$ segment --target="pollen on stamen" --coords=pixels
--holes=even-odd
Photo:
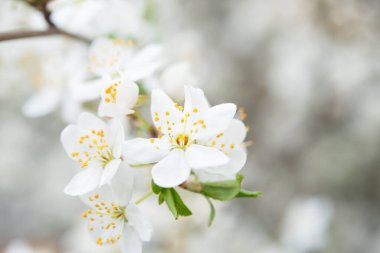
[[[170,115],[170,112],[168,111],[166,111],[165,115],[168,116]]]
[[[195,107],[193,110],[194,113],[197,113],[198,111],[197,107],[196,109]]]
[[[150,140],[151,143],[154,143],[155,141],[152,137]]]

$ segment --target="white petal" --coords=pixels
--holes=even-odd
[[[167,134],[169,133],[176,134],[175,131],[180,128],[182,131],[182,127],[180,126],[180,122],[183,112],[178,109],[175,105],[171,98],[166,95],[163,91],[158,89],[153,89],[151,96],[151,111],[152,119],[157,129],[162,132]]]
[[[201,132],[198,136],[199,139],[203,139],[217,134],[224,131],[228,127],[236,112],[236,105],[231,103],[224,103],[226,104],[221,104],[210,108],[205,115],[204,121],[205,121],[206,128],[201,128]]]
[[[62,132],[60,137],[64,148],[69,157],[72,158],[72,152],[77,152],[82,150],[83,149],[81,145],[79,145],[78,141],[81,135],[81,131],[77,126],[73,125],[68,125]]]
[[[123,81],[123,82],[114,81],[103,88],[101,94],[101,102],[99,106],[99,115],[103,117],[117,117],[127,115],[133,113],[133,108],[136,104],[138,99],[139,89],[136,83],[132,82],[127,82]],[[107,92],[108,89],[114,89],[116,94],[114,100]],[[116,82],[118,82],[116,87],[115,84]]]
[[[60,90],[56,89],[44,89],[35,94],[27,100],[22,109],[23,112],[25,116],[33,118],[43,116],[50,113],[57,108],[61,98]]]
[[[232,119],[231,123],[225,131],[222,137],[223,141],[227,143],[241,144],[244,140],[246,137],[247,133],[247,129],[243,122],[241,120],[233,119]]]
[[[99,168],[88,168],[74,176],[70,183],[65,187],[64,192],[65,194],[73,196],[76,196],[80,195],[85,194],[95,189],[99,184],[101,178],[102,172],[103,171]]]
[[[244,166],[246,162],[247,158],[247,153],[244,147],[238,145],[233,148],[235,149],[229,149],[227,154],[230,159],[230,160],[227,164],[220,166],[206,168],[207,172],[212,173],[216,173],[226,175],[226,176],[233,175],[239,172]]]
[[[230,159],[221,151],[215,148],[211,147],[201,146],[203,145],[192,144],[191,146],[187,148],[185,153],[187,162],[192,169],[199,169],[212,166],[218,166],[226,164]]]
[[[146,78],[150,76],[163,65],[163,51],[162,46],[158,45],[149,45],[141,50],[129,63],[126,68],[123,72],[123,76],[131,80],[135,81]]]
[[[155,165],[152,169],[152,175],[154,182],[158,185],[162,187],[169,188],[177,186],[184,182],[188,178],[190,174],[191,170],[185,159],[185,154],[183,150],[179,149],[174,149],[163,159]]]
[[[195,172],[199,181],[204,182],[214,182],[231,180],[235,180],[236,178],[235,174],[229,175],[212,173],[205,170],[198,170]]]
[[[174,99],[183,100],[184,98],[184,85],[191,85],[197,83],[196,79],[191,70],[191,65],[187,62],[178,62],[173,64],[172,64],[165,69],[160,78],[160,87],[170,96],[176,98]]]
[[[123,155],[127,162],[131,164],[144,164],[155,163],[159,161],[166,155],[167,155],[170,150],[170,143],[164,138],[159,139],[159,138],[146,139],[142,138],[134,138],[136,139],[129,140],[124,143]]]
[[[111,182],[112,188],[113,193],[114,197],[119,205],[126,206],[129,202],[131,199],[133,190],[134,182],[134,175],[131,168],[126,168],[122,167],[124,168],[119,169],[117,173],[113,178]]]
[[[95,213],[95,209],[92,214],[88,214],[88,220],[87,224],[91,238],[101,246],[108,245],[112,245],[117,242],[117,239],[120,235],[120,241],[123,231],[125,222],[121,219],[113,219],[108,215],[101,216]],[[108,229],[104,229],[111,223],[115,223],[114,226],[109,226]],[[101,241],[99,242],[99,238]]]
[[[87,112],[84,112],[80,114],[78,121],[78,126],[82,128],[91,129],[108,129],[108,128],[107,124],[92,114]]]
[[[100,185],[101,186],[107,183],[109,183],[112,178],[116,173],[119,168],[121,161],[120,159],[114,159],[108,163],[104,169],[103,173],[101,178]]]
[[[185,86],[185,102],[184,111],[187,112],[192,113],[195,107],[196,108],[197,108],[199,112],[205,111],[210,107],[208,102],[205,96],[203,91],[199,88],[195,88],[190,86]]]
[[[123,64],[123,61],[127,53],[128,48],[126,48],[124,44],[117,43],[116,44],[114,40],[106,38],[99,38],[93,42],[89,50],[90,60],[90,70],[95,74],[99,76],[117,71],[118,71]]]
[[[126,211],[128,222],[134,229],[138,234],[141,240],[144,241],[150,241],[152,232],[153,232],[153,228],[150,222],[144,214],[139,210],[137,206],[133,204],[129,204]]]
[[[142,253],[142,243],[137,234],[132,228],[127,225],[125,225],[120,240],[120,244],[121,252],[124,253]]]
[[[113,156],[116,158],[120,158],[122,154],[122,150],[125,137],[124,129],[121,121],[119,118],[115,118],[110,122],[111,128],[111,132],[113,135],[113,143],[112,148]]]
[[[104,185],[104,186],[96,188],[93,190],[85,194],[79,196],[83,203],[87,205],[89,207],[93,209],[97,209],[95,205],[97,205],[102,202],[109,203],[113,202],[115,199],[114,194],[110,186],[111,185]],[[98,195],[96,200],[94,196]]]
[[[103,80],[100,78],[81,84],[83,85],[78,85],[73,88],[73,95],[75,100],[82,102],[93,100],[99,98],[100,96],[102,85]]]

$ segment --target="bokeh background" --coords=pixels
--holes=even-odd
[[[244,188],[263,191],[264,195],[259,199],[239,199],[224,203],[216,203],[217,215],[212,227],[207,227],[208,205],[203,197],[181,192],[195,215],[175,221],[165,207],[157,205],[153,198],[141,205],[156,227],[152,242],[144,245],[144,252],[169,253],[217,252],[222,253],[337,253],[380,253],[380,2],[375,0],[195,0],[191,1],[171,0],[149,1],[155,26],[139,30],[165,45],[174,57],[191,62],[194,73],[212,103],[233,102],[245,109],[250,130],[248,139],[255,142],[249,149],[249,159],[242,172],[245,176]],[[48,252],[86,253],[118,251],[98,248],[89,239],[80,215],[84,207],[79,200],[63,195],[63,188],[74,173],[73,165],[64,152],[59,140],[59,134],[66,124],[59,110],[43,117],[29,118],[22,113],[23,105],[36,88],[32,77],[39,65],[44,63],[46,53],[56,49],[45,47],[63,39],[58,36],[5,42],[0,42],[0,252],[15,253]],[[40,14],[20,1],[0,0],[0,32],[21,28],[39,28],[44,26]],[[127,26],[110,11],[104,18],[115,18],[114,25],[121,30]],[[51,71],[59,70],[61,63],[55,62]],[[84,25],[79,27],[85,32],[92,29]]]

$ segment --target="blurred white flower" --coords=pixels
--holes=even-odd
[[[321,250],[325,242],[327,229],[333,214],[333,208],[332,203],[327,199],[314,197],[301,201],[296,201],[292,203],[287,211],[283,226],[282,239],[283,244],[290,250],[297,253],[316,252]]]
[[[99,38],[92,43],[90,50],[90,70],[98,77],[106,77],[106,79],[125,80],[129,82],[137,81],[151,76],[157,69],[161,67],[164,61],[163,59],[161,46],[157,45],[149,45],[139,51],[136,46],[135,47],[131,41],[126,41],[119,39],[115,39]],[[104,81],[100,78],[84,83],[76,88],[74,96],[79,101],[87,101],[95,99],[101,96]]]
[[[143,83],[150,88],[160,88],[164,90],[169,96],[179,101],[183,101],[184,97],[183,89],[184,85],[193,86],[198,86],[198,82],[197,79],[193,73],[191,66],[189,62],[182,61],[178,62],[172,64],[165,68],[163,72],[157,77],[151,78]]]
[[[35,252],[30,245],[26,242],[22,240],[14,240],[10,242],[5,249],[4,253],[35,253]]]
[[[76,47],[70,44],[66,45],[61,43],[55,43],[46,54],[41,56],[40,71],[33,73],[32,83],[35,88],[35,92],[24,104],[22,110],[27,117],[39,117],[44,116],[52,112],[61,106],[62,114],[62,118],[68,122],[73,122],[78,116],[82,109],[81,103],[74,99],[74,93],[75,87],[84,81],[87,73],[85,65],[84,51],[82,47]]]
[[[92,37],[103,36],[109,34],[114,34],[120,36],[133,35],[139,32],[139,30],[143,24],[143,14],[146,1],[138,0],[64,0],[55,0],[50,3],[49,7],[52,11],[52,19],[55,24],[69,31]]]
[[[163,187],[174,187],[185,181],[190,175],[191,169],[198,170],[207,168],[208,171],[212,171],[210,167],[214,167],[227,164],[230,160],[228,156],[218,148],[204,144],[208,139],[218,135],[222,135],[231,122],[236,112],[236,105],[228,103],[219,105],[210,108],[202,90],[186,86],[185,89],[185,103],[184,108],[175,103],[161,90],[153,90],[152,95],[152,99],[151,110],[153,121],[157,129],[164,136],[148,139],[138,138],[131,140],[125,142],[124,157],[132,164],[137,164],[158,163],[153,166],[152,173],[153,179],[156,184]],[[235,149],[232,146],[228,149]]]
[[[81,198],[91,209],[81,215],[88,221],[88,229],[91,236],[96,243],[101,246],[119,244],[122,253],[142,253],[142,245],[141,241],[150,241],[153,229],[149,221],[139,210],[136,205],[130,202],[131,199],[132,185],[131,181],[127,182],[119,182],[113,184],[112,188],[105,186]]]
[[[72,196],[85,194],[96,188],[109,182],[118,170],[121,163],[122,144],[124,140],[124,130],[119,120],[112,120],[110,126],[90,113],[82,113],[79,117],[77,125],[69,125],[62,131],[61,140],[67,154],[74,160],[78,162],[84,171],[78,173],[65,188],[65,193]]]
[[[107,74],[112,75],[119,74],[130,80],[135,81],[145,78],[153,74],[163,63],[162,47],[158,45],[149,45],[139,50],[131,40],[126,41],[121,39],[117,39],[99,38],[92,43],[90,50],[90,69],[95,75],[100,76]]]

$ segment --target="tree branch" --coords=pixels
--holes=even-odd
[[[85,37],[65,31],[61,29],[55,27],[51,27],[46,30],[35,30],[37,31],[29,30],[24,30],[14,31],[10,32],[0,33],[0,41],[4,41],[28,38],[39,37],[57,35],[65,36],[74,39],[81,41],[85,43],[90,44],[91,40]]]
[[[41,30],[37,31],[29,30],[23,30],[15,31],[0,33],[0,41],[4,41],[20,39],[38,37],[46,36],[59,35],[65,36],[73,39],[81,41],[87,44],[91,44],[91,40],[83,36],[66,31],[57,27],[51,19],[51,12],[47,9],[47,0],[46,2],[38,3],[35,7],[40,11],[49,27],[47,30]]]

